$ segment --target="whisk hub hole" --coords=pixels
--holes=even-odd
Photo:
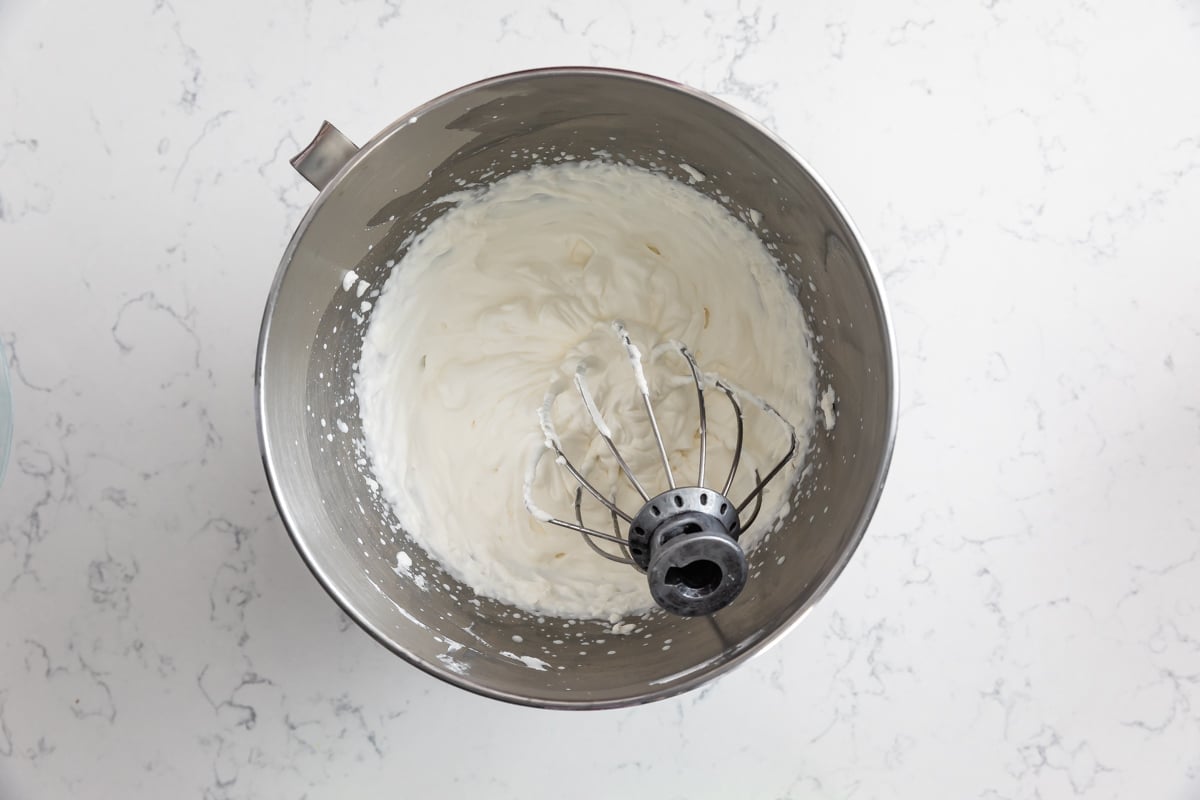
[[[683,585],[702,596],[711,592],[719,586],[723,578],[723,572],[717,564],[710,560],[699,559],[679,567],[672,567],[668,569],[665,575],[666,582],[673,585]]]

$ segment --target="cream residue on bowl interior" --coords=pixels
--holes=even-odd
[[[756,235],[715,201],[682,183],[639,169],[596,161],[535,167],[457,196],[457,204],[425,229],[395,266],[370,318],[355,382],[372,472],[403,527],[453,575],[479,593],[539,614],[614,619],[652,606],[643,573],[598,557],[577,534],[546,524],[526,511],[523,487],[528,462],[545,437],[537,415],[549,390],[566,388],[551,407],[554,429],[573,462],[632,514],[641,501],[622,478],[571,380],[582,363],[594,403],[624,456],[652,495],[668,488],[625,349],[612,325],[620,320],[645,358],[645,371],[673,469],[682,481],[695,482],[699,447],[696,398],[687,365],[670,342],[686,342],[705,374],[715,374],[769,401],[800,433],[799,454],[765,492],[762,515],[743,542],[751,546],[784,515],[816,410],[815,366],[803,313],[778,265]],[[753,470],[767,471],[787,450],[788,440],[778,421],[747,403],[744,456],[730,497],[737,503],[754,487]],[[708,486],[724,484],[737,429],[730,405],[720,392],[708,391]],[[542,460],[533,488],[537,505],[561,519],[573,519],[575,481],[550,458]],[[595,528],[611,531],[610,515],[594,501],[585,501],[585,522]]]

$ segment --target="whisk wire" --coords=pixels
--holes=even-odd
[[[632,565],[636,566],[636,562],[632,558],[624,541],[622,541],[620,545],[621,552],[623,553],[627,562]],[[612,521],[614,534],[619,538],[621,537],[618,518],[616,514],[610,512]],[[615,493],[613,499],[615,503]]]
[[[566,455],[556,440],[550,443],[556,454],[556,459],[564,466],[580,485],[596,498],[600,502],[627,522],[632,522],[632,517],[623,511],[595,487],[588,480],[575,466]]]
[[[731,387],[719,380],[716,385],[724,392],[732,404],[736,418],[736,441],[730,469],[726,481],[722,490],[722,494],[727,496],[732,486],[738,468],[743,446],[744,424],[742,409]]]
[[[741,532],[749,530],[757,518],[761,509],[763,500],[763,492],[757,492],[755,506],[750,518],[741,524]],[[757,469],[754,472],[756,481],[759,481],[759,473]]]
[[[585,406],[599,434],[618,464],[621,470],[644,501],[649,501],[649,496],[644,488],[635,475],[631,468],[620,453],[611,435],[610,430],[600,414],[583,376],[583,369],[576,371],[575,382]]]
[[[619,530],[617,526],[617,517],[613,513],[614,529],[618,535],[614,537],[608,537],[598,532],[587,529],[583,522],[582,515],[582,487],[576,489],[574,505],[575,514],[582,537],[587,545],[597,554],[611,561],[624,564],[635,565],[634,561],[627,557],[621,557],[610,554],[598,546],[591,537],[595,535],[600,535],[607,539],[615,539],[621,545],[622,551],[626,552],[623,540],[619,537]]]
[[[761,498],[762,493],[766,486],[783,468],[792,458],[797,448],[797,436],[793,429],[790,435],[790,447],[785,455],[771,470],[765,477],[757,481],[756,486],[737,508],[738,515],[757,497]]]
[[[630,336],[622,323],[614,323],[614,329],[622,340],[624,344],[636,377],[640,394],[652,429],[668,483],[671,489],[677,488],[670,465],[667,450],[658,425],[651,401],[642,363],[641,351],[634,345]]]
[[[624,539],[613,535],[594,530],[586,526],[573,523],[553,517],[546,518],[542,516],[541,521],[583,534],[587,537],[595,537],[607,541],[611,541],[620,545],[624,546],[626,543]]]
[[[699,411],[699,429],[700,437],[699,460],[697,486],[705,486],[706,453],[707,447],[707,426],[704,390],[699,368],[694,357],[687,347],[680,343],[679,351],[687,361],[696,387]]]

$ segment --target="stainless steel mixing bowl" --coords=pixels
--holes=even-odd
[[[563,68],[510,74],[463,87],[411,112],[359,149],[329,125],[293,163],[320,191],[282,258],[264,315],[256,371],[256,399],[261,445],[268,478],[284,522],[305,562],[342,608],[378,641],[416,666],[456,685],[495,698],[542,707],[601,708],[647,702],[694,688],[744,661],[786,632],[826,592],[858,546],[877,502],[890,459],[897,420],[896,356],[879,278],[849,218],[821,180],[776,137],[729,106],[690,88],[648,76],[610,70]],[[755,208],[812,326],[823,386],[831,383],[837,395],[837,426],[828,432],[818,423],[789,520],[750,556],[751,578],[741,598],[712,617],[687,619],[656,612],[626,628],[605,623],[533,617],[475,593],[448,575],[401,531],[388,507],[377,499],[363,454],[353,376],[373,298],[409,237],[447,209],[438,199],[462,185],[494,180],[536,162],[597,157],[638,164],[687,181],[682,162],[710,177],[696,186],[738,214]]]

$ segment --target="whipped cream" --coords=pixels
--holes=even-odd
[[[530,486],[525,477],[551,430],[572,462],[631,515],[641,503],[598,433],[598,419],[651,496],[668,487],[638,389],[649,390],[677,482],[694,485],[700,456],[695,385],[677,344],[687,344],[707,379],[720,378],[768,401],[800,434],[799,454],[765,491],[762,514],[742,543],[752,545],[784,515],[816,411],[815,367],[803,313],[777,263],[754,233],[717,203],[686,185],[630,166],[585,162],[536,167],[451,198],[457,204],[422,232],[394,268],[370,318],[356,380],[366,448],[381,491],[412,538],[475,592],[538,614],[615,620],[653,605],[642,573],[598,557],[577,534],[546,523],[546,514],[573,522],[576,482],[553,457],[540,459]],[[744,399],[745,437],[742,462],[729,498],[738,503],[789,447],[786,426]],[[731,406],[721,391],[707,390],[708,437],[706,486],[723,487],[737,431]],[[585,493],[584,523],[612,533],[610,512]]]

